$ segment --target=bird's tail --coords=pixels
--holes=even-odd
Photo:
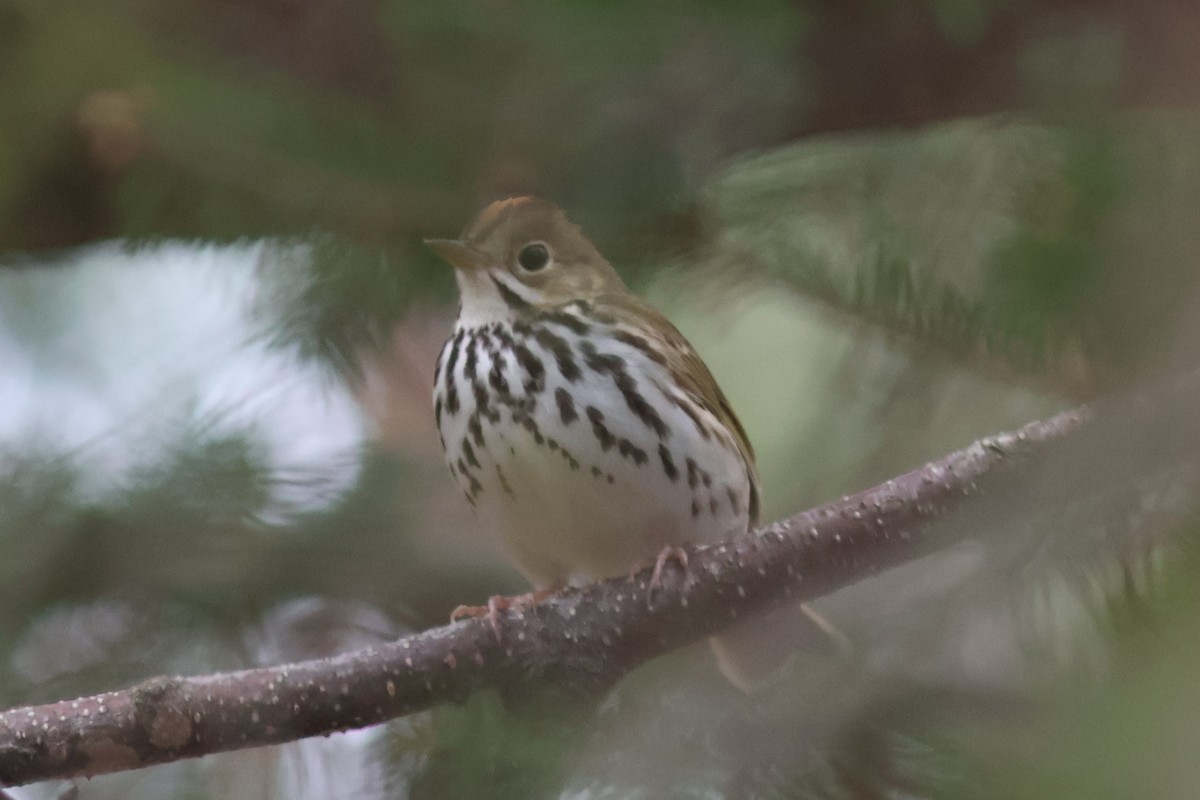
[[[719,668],[728,680],[744,692],[750,693],[761,687],[779,671],[793,654],[826,657],[848,654],[850,643],[844,635],[807,604],[793,604],[739,622],[709,639]]]

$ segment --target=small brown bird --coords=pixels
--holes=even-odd
[[[504,547],[537,591],[517,600],[529,603],[568,583],[624,575],[657,556],[656,581],[666,558],[684,543],[713,543],[744,532],[758,521],[760,495],[753,451],[743,428],[709,370],[680,332],[662,315],[631,292],[605,258],[557,206],[530,196],[491,203],[466,230],[461,240],[429,240],[428,244],[455,268],[461,302],[455,331],[437,360],[434,395],[435,418],[450,469],[469,501],[497,523]],[[712,639],[721,669],[736,684],[747,689],[776,665],[729,643],[738,631]],[[513,599],[493,597],[490,612],[509,605]]]

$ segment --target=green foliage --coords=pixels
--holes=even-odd
[[[370,73],[370,89],[338,73],[315,80],[310,66],[289,64],[292,30],[274,31],[263,10],[248,9],[243,20],[279,42],[280,50],[241,58],[223,37],[237,30],[232,20],[212,19],[201,5],[179,7],[150,0],[112,0],[84,6],[16,7],[8,76],[37,75],[45,83],[1,85],[11,126],[0,125],[0,174],[15,178],[2,182],[0,244],[22,246],[95,235],[153,238],[167,236],[230,240],[248,236],[309,234],[314,228],[390,245],[457,226],[482,199],[519,191],[545,193],[577,211],[618,256],[625,237],[646,230],[689,182],[698,163],[712,164],[731,140],[759,141],[782,129],[797,83],[783,71],[801,19],[789,3],[765,2],[750,8],[672,4],[627,5],[619,15],[603,3],[523,4],[497,15],[485,4],[387,4],[352,9],[340,22],[368,55],[326,50],[343,44],[324,29],[310,57]],[[110,114],[88,116],[88,104],[104,93]],[[115,141],[120,149],[109,167],[91,165]],[[54,197],[67,175],[79,184],[66,199]],[[37,214],[43,231],[11,226],[32,225]]]
[[[972,367],[1086,398],[1156,348],[1151,328],[1166,333],[1178,295],[1150,288],[1190,281],[1170,256],[1137,264],[1147,277],[1134,292],[1157,295],[1127,310],[1129,264],[1110,255],[1133,246],[1124,219],[1157,214],[1166,203],[1150,186],[1193,207],[1196,176],[1188,172],[1163,176],[1160,167],[1147,176],[1139,140],[1159,129],[1161,120],[1146,118],[1119,131],[1108,125],[1061,129],[970,121],[949,124],[928,132],[806,143],[736,163],[714,181],[706,196],[710,228],[718,232],[714,263],[754,265],[803,294],[922,346],[937,348]],[[1200,135],[1191,116],[1174,118],[1166,125],[1179,136],[1175,147]],[[1159,246],[1183,235],[1177,227],[1162,230]],[[1145,313],[1151,305],[1166,313],[1148,320]],[[1161,151],[1150,163],[1176,157]]]
[[[1032,264],[1019,256],[1034,247],[1020,243],[1026,232],[1009,198],[1027,196],[1032,187],[1061,186],[1061,154],[1070,144],[1062,133],[1027,125],[994,125],[971,120],[915,135],[898,134],[806,143],[737,163],[716,179],[707,195],[711,226],[719,232],[717,262],[750,261],[805,294],[927,346],[939,347],[969,361],[975,354],[998,358],[1019,374],[1046,375],[1061,367],[1063,351],[1074,347],[1078,337],[1037,284],[1054,274],[1063,294],[1076,297],[1081,285],[1069,276],[1098,269],[1097,260],[1075,257],[1073,267],[1061,260],[1069,251],[1042,248],[1051,261]],[[1039,299],[1036,308],[1022,302],[1032,295]]]
[[[34,452],[12,452],[7,455],[5,472],[0,482],[0,539],[8,556],[4,561],[5,573],[0,606],[12,612],[4,622],[8,640],[29,614],[56,601],[75,585],[74,576],[64,576],[53,559],[65,550],[70,550],[79,544],[78,476],[72,464],[63,460],[42,457]]]
[[[323,234],[300,241],[281,244],[264,251],[258,312],[264,334],[270,346],[294,352],[302,358],[330,365],[343,376],[358,376],[363,353],[386,348],[392,330],[414,306],[429,305],[435,298],[447,302],[452,284],[451,270],[423,247],[409,245],[382,251]]]
[[[527,698],[516,707],[508,705],[492,692],[478,692],[458,706],[443,706],[433,712],[432,727],[438,741],[411,784],[411,797],[420,800],[450,797],[505,798],[530,798],[557,797],[564,779],[569,775],[569,758],[587,738],[594,709],[564,702],[562,697]]]
[[[1191,713],[1197,699],[1194,678],[1200,662],[1193,626],[1200,610],[1200,596],[1195,583],[1197,528],[1194,520],[1178,531],[1180,548],[1151,585],[1131,592],[1126,588],[1110,595],[1104,622],[1112,627],[1107,642],[1110,661],[1103,681],[1086,669],[1068,671],[1045,682],[1034,714],[999,725],[968,723],[958,731],[966,746],[963,762],[967,767],[960,784],[939,789],[933,796],[980,798],[1122,798],[1134,796],[1189,797],[1194,793],[1194,781],[1190,776],[1194,760],[1186,744],[1197,736],[1195,715]]]

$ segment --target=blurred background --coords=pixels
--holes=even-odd
[[[536,193],[560,203],[626,277],[690,337],[729,395],[758,451],[769,520],[874,484],[984,436],[1097,397],[1126,398],[1194,373],[1200,335],[1195,265],[1200,232],[1200,6],[1184,0],[802,0],[619,2],[343,0],[0,0],[0,590],[0,703],[10,707],[121,687],[155,674],[208,672],[326,655],[444,622],[453,606],[524,588],[444,470],[429,406],[434,359],[455,315],[453,278],[418,242],[455,234],[486,202],[515,193]],[[1194,408],[1177,400],[1124,404],[1100,433],[1039,463],[985,511],[956,518],[978,535],[975,542],[843,591],[821,605],[855,644],[839,663],[800,662],[764,693],[746,699],[722,683],[702,646],[647,664],[599,703],[527,702],[516,708],[490,693],[365,732],[94,779],[78,786],[80,798],[373,798],[1196,797],[1200,660]],[[11,790],[14,798],[55,798],[58,784]]]

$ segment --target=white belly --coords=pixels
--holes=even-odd
[[[664,545],[720,540],[747,529],[750,486],[745,465],[721,424],[701,408],[685,414],[678,404],[683,396],[664,368],[633,347],[615,340],[599,349],[599,355],[615,357],[627,379],[622,392],[614,373],[587,368],[577,335],[565,327],[552,325],[553,338],[539,340],[527,330],[496,326],[457,332],[440,357],[435,392],[440,432],[453,474],[484,520],[491,520],[518,567],[538,586],[625,574],[655,556]],[[526,348],[522,358],[496,346],[507,338]],[[630,408],[637,396],[646,402],[641,416]],[[561,342],[569,345],[567,364],[562,359]]]

